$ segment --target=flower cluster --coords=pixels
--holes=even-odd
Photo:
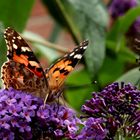
[[[82,111],[85,112],[90,118],[90,123],[91,121],[91,116],[93,119],[100,119],[104,121],[99,123],[101,130],[105,133],[101,133],[103,137],[104,137],[106,133],[106,139],[110,139],[114,138],[117,134],[121,133],[124,137],[129,137],[140,138],[140,113],[139,109],[140,101],[140,91],[138,90],[130,84],[124,85],[126,84],[122,83],[121,88],[118,83],[114,83],[104,88],[101,92],[97,93],[93,93],[93,95],[92,99],[88,100],[84,106],[83,104]],[[85,126],[82,131],[89,129],[89,127],[93,124],[88,125],[89,120],[87,120],[87,122]],[[83,135],[89,136],[87,135],[92,132],[89,130],[84,132],[87,133]],[[95,130],[92,130],[94,134],[95,134]],[[93,122],[97,122],[96,120]],[[95,128],[95,125],[94,127],[91,128]]]
[[[34,140],[42,138],[43,139],[49,139],[49,138],[53,139],[68,138],[72,137],[74,134],[78,129],[77,125],[75,124],[79,123],[79,119],[77,118],[76,117],[74,111],[61,105],[59,105],[55,103],[53,103],[49,105],[44,105],[43,100],[26,93],[19,91],[13,90],[15,89],[10,88],[9,90],[0,90],[0,139],[7,140],[15,140],[13,139],[22,140],[29,140],[33,139]]]
[[[81,130],[80,134],[76,137],[74,137],[78,140],[93,140],[91,139],[98,140],[102,140],[106,137],[107,133],[107,129],[104,129],[103,126],[104,121],[100,118],[95,118],[91,117],[87,119],[83,124],[84,124],[84,128]]]
[[[113,0],[109,7],[109,12],[113,20],[117,19],[118,17],[124,15],[128,10],[137,6],[138,6],[138,4],[137,0]],[[139,36],[140,32],[140,18],[137,18],[130,28],[128,32],[127,31],[127,35],[128,37],[132,36],[132,35],[136,37]]]
[[[114,18],[115,19],[116,18],[123,15],[130,9],[137,6],[138,5],[137,0],[112,0],[112,2],[109,7],[109,11],[113,19]]]
[[[45,106],[43,100],[21,91],[17,91],[11,88],[8,90],[0,90],[0,139],[7,140],[15,140],[13,139],[22,140],[26,140],[49,139],[61,139],[66,138],[70,139],[83,140],[83,139],[88,140],[112,140],[117,136],[122,136],[125,138],[131,138],[140,139],[140,106],[140,91],[130,84],[125,85],[123,82],[120,87],[118,83],[114,83],[104,88],[100,93],[93,93],[93,97],[89,100],[82,106],[82,110],[87,116],[83,116],[86,120],[83,121],[83,123],[76,116],[73,110],[64,106],[56,104],[58,103],[46,104]],[[79,129],[77,124],[81,124],[85,125],[84,126],[79,134],[77,133]]]

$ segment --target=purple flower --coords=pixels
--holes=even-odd
[[[40,134],[42,130],[44,131],[46,136],[49,137],[51,137],[53,139],[59,138],[66,137],[70,138],[71,136],[72,135],[77,132],[78,129],[77,124],[78,123],[80,122],[78,118],[75,115],[74,111],[70,109],[60,105],[56,104],[51,104],[53,105],[45,105],[45,108],[43,105],[39,107],[38,111],[37,112],[37,116],[39,117],[40,123],[41,124],[37,124],[37,128],[43,127],[42,128],[40,132]],[[39,133],[39,130],[38,131]]]
[[[140,104],[140,91],[136,89],[137,88],[129,84],[126,85],[122,83],[121,88],[118,83],[114,83],[104,88],[101,92],[97,93],[93,93],[93,97],[89,100],[87,101],[85,105],[83,105],[82,110],[84,112],[90,117],[94,118],[95,119],[99,118],[105,121],[103,122],[102,127],[104,131],[105,129],[107,133],[108,131],[106,138],[114,138],[117,132],[118,134],[121,130],[121,132],[124,136],[125,137],[129,137],[140,138],[140,110],[139,112]]]
[[[138,1],[136,0],[112,0],[112,2],[109,7],[109,12],[113,20],[117,19],[119,16],[123,16],[128,10],[137,6],[138,6]],[[129,37],[134,36],[135,39],[136,36],[140,36],[138,35],[140,32],[140,17],[136,19],[134,23],[133,23],[129,29],[128,33],[127,31],[127,36]]]
[[[10,131],[5,129],[4,131],[3,129],[1,133],[0,131],[0,139],[3,140],[14,140],[14,136],[15,137],[13,132]]]
[[[102,127],[104,126],[102,126],[104,121],[102,119],[98,118],[95,118],[92,117],[88,118],[85,122],[84,127],[81,131],[81,133],[75,138],[78,140],[84,140],[82,139],[89,140],[94,140],[92,139],[97,140],[102,140],[106,137],[107,131],[107,130]]]
[[[8,90],[0,90],[0,139],[11,140],[17,139],[20,140],[33,140],[42,138],[43,139],[47,138],[50,139],[54,139],[69,138],[76,133],[78,129],[77,125],[80,121],[79,120],[76,116],[74,111],[64,106],[55,103],[49,104],[44,105],[44,103],[42,99],[33,96],[24,92],[15,90],[11,88]]]
[[[115,19],[116,18],[123,15],[130,9],[137,6],[138,5],[137,0],[112,0],[112,2],[109,7],[109,11],[113,19],[114,18]]]
[[[9,121],[11,117],[7,115],[6,115],[2,118],[1,116],[0,121],[0,127],[8,130],[10,129],[10,125],[8,124],[8,120]]]

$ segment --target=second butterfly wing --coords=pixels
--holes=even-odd
[[[50,93],[48,95],[48,99],[46,100],[52,100],[61,94],[62,90],[61,90],[65,80],[70,72],[71,72],[82,57],[84,52],[85,52],[86,49],[88,44],[88,41],[83,41],[82,43],[71,52],[67,54],[62,58],[60,59],[54,64],[46,71],[46,77],[48,82]]]

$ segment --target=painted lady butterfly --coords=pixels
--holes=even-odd
[[[88,43],[88,41],[84,41],[76,48],[71,52],[67,54],[63,57],[61,59],[57,60],[55,64],[51,65],[48,69],[44,71],[39,62],[35,56],[33,52],[29,46],[21,36],[14,30],[9,27],[5,30],[4,35],[4,37],[8,48],[7,55],[8,61],[3,64],[2,69],[2,79],[6,89],[10,88],[8,87],[13,87],[14,89],[21,90],[32,93],[32,94],[43,98],[48,102],[53,100],[57,97],[62,93],[63,85],[64,82],[69,73],[73,70],[75,66],[82,57],[87,47]]]

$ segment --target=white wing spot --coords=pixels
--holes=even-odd
[[[22,39],[21,36],[17,36],[17,37],[20,41]]]
[[[13,35],[13,39],[16,39],[15,35],[14,37]]]
[[[10,53],[8,49],[7,54],[8,56]]]
[[[8,42],[9,41],[5,40],[6,44],[8,44]]]
[[[87,47],[88,46],[84,46],[83,49],[86,49]]]
[[[76,53],[73,52],[68,56],[72,56]]]
[[[5,40],[7,37],[5,34],[4,36]]]
[[[30,65],[33,66],[38,66],[38,63],[35,61],[29,61]]]
[[[15,41],[13,38],[12,40],[13,44]]]
[[[19,47],[15,44],[13,44],[13,48],[16,49]]]
[[[76,54],[74,57],[74,58],[81,59],[82,57],[82,55],[80,54]]]
[[[21,50],[24,52],[28,51],[29,53],[31,51],[30,48],[26,47],[22,46],[24,47],[21,47]]]

